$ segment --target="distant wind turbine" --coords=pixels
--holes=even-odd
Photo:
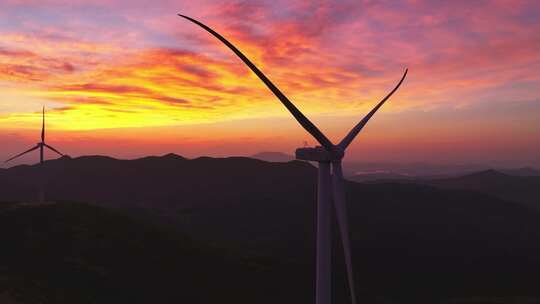
[[[34,147],[11,158],[5,161],[6,163],[19,157],[35,150],[40,149],[40,167],[41,175],[39,178],[39,202],[42,203],[44,202],[44,192],[43,181],[44,177],[43,174],[44,152],[44,148],[47,148],[60,155],[60,156],[64,156],[63,154],[53,147],[45,143],[45,112],[43,106],[42,115],[42,125],[41,138],[41,142],[37,143]]]
[[[221,41],[235,53],[262,81],[282,103],[302,126],[307,131],[322,145],[312,148],[300,148],[296,150],[296,158],[302,160],[317,161],[319,165],[318,184],[317,223],[316,266],[316,304],[332,304],[331,288],[332,284],[331,261],[331,226],[332,196],[343,247],[348,280],[352,303],[356,304],[356,298],[354,285],[350,243],[348,227],[344,187],[344,181],[341,163],[346,149],[374,114],[390,97],[400,86],[405,78],[408,70],[406,69],[401,79],[394,89],[375,106],[342,140],[339,144],[335,145],[306,117],[292,103],[251,61],[232,44],[222,36],[206,25],[192,18],[180,14],[178,15],[200,26]]]

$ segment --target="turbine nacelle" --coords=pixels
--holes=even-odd
[[[308,147],[300,148],[296,149],[296,159],[309,161],[326,162],[333,162],[340,161],[344,156],[344,151],[340,149],[336,146],[330,151],[325,148],[321,146],[314,147]]]

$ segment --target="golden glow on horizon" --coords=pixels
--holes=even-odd
[[[49,123],[58,129],[75,130],[163,126],[205,123],[235,119],[258,118],[289,115],[280,103],[254,75],[239,61],[234,58],[228,62],[222,62],[203,56],[165,50],[149,50],[133,54],[129,61],[88,71],[67,73],[60,78],[52,77],[44,84],[40,84],[25,90],[21,94],[36,99],[54,102],[65,106],[48,109]],[[335,69],[326,71],[318,69],[317,73],[330,75],[323,79],[303,79],[304,73],[290,73],[279,78],[291,79],[279,87],[296,103],[309,114],[317,114],[331,111],[337,114],[341,110],[367,111],[376,100],[387,93],[382,91],[368,103],[360,105],[350,101],[355,99],[353,87],[347,90],[353,94],[347,94],[343,87],[339,87],[339,80],[331,77],[341,72]],[[22,128],[32,128],[35,124],[35,115],[24,113],[12,113],[0,116],[0,126],[16,126]],[[305,70],[308,76],[314,68],[308,66]],[[319,85],[319,83],[332,84],[336,87],[329,85]],[[345,71],[341,77],[349,77]],[[266,69],[265,65],[261,63],[261,68]]]

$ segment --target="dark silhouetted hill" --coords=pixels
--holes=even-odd
[[[168,226],[198,241],[250,255],[267,256],[288,266],[271,267],[278,279],[267,281],[282,286],[296,286],[298,280],[308,284],[307,289],[312,293],[314,253],[316,182],[316,168],[305,162],[271,163],[248,158],[200,158],[189,160],[171,155],[127,161],[103,157],[64,158],[46,162],[47,194],[50,200],[85,201],[116,208]],[[379,295],[380,303],[432,303],[451,298],[476,297],[540,296],[535,277],[540,273],[540,216],[538,212],[522,204],[510,202],[485,194],[463,190],[448,190],[426,185],[391,183],[365,184],[350,182],[347,187],[357,286],[360,296],[373,304]],[[0,185],[11,185],[0,189],[0,200],[33,200],[38,172],[36,166],[19,166],[0,173]],[[336,293],[338,301],[345,301],[346,291],[339,244],[336,240]],[[312,299],[302,293],[297,299],[307,299],[293,303],[311,303]],[[305,273],[305,277],[296,277],[296,273]],[[283,287],[285,293],[296,290]],[[488,182],[492,177],[484,177]]]
[[[0,252],[0,298],[18,303],[204,303],[224,302],[247,303],[275,303],[286,296],[296,302],[311,302],[309,272],[304,274],[302,266],[292,267],[266,259],[231,253],[226,250],[205,246],[151,224],[99,207],[75,203],[22,204],[4,203],[0,205],[0,241],[5,245]],[[296,282],[296,289],[281,285],[278,275],[286,271]]]

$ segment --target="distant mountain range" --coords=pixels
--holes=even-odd
[[[530,167],[523,167],[519,168],[502,169],[498,169],[496,170],[506,174],[516,176],[540,176],[540,170]]]
[[[379,295],[380,303],[432,303],[456,297],[529,295],[540,297],[535,278],[540,270],[540,214],[527,202],[501,198],[496,189],[472,189],[472,185],[492,184],[496,188],[522,183],[521,177],[482,171],[477,175],[463,177],[460,183],[447,179],[432,180],[422,184],[410,182],[347,183],[355,268],[358,276],[358,289],[362,298],[373,304]],[[312,266],[314,262],[314,244],[316,187],[317,169],[307,162],[297,161],[274,163],[244,157],[222,158],[203,157],[190,160],[173,154],[160,157],[149,157],[133,160],[119,160],[102,156],[90,156],[71,159],[66,157],[45,162],[46,194],[50,200],[88,202],[129,214],[143,221],[170,228],[197,241],[251,256],[266,256],[277,263],[275,276],[281,278],[264,283],[280,285],[284,296],[289,293],[306,303],[311,301]],[[37,195],[36,184],[40,174],[37,166],[17,166],[0,172],[0,201],[33,201]],[[344,301],[347,295],[341,255],[336,255],[336,296]],[[308,281],[303,294],[294,289],[300,279]],[[538,187],[527,182],[520,187]],[[229,279],[243,284],[234,276]],[[465,184],[473,190],[463,190]],[[341,250],[336,239],[336,250]]]
[[[280,152],[261,152],[251,156],[251,158],[257,159],[270,162],[287,162],[295,160],[295,156]]]
[[[390,171],[378,170],[370,171],[358,173],[347,177],[349,180],[357,182],[380,181],[390,181],[413,180],[418,179],[418,177],[409,175],[402,174]]]
[[[526,176],[522,174],[530,174],[535,172],[528,169],[524,170],[520,169],[503,170],[516,175],[512,175],[495,170],[486,170],[455,177],[423,177],[405,176],[389,173],[374,174],[353,176],[349,179],[360,182],[375,183],[387,183],[391,182],[402,183],[409,183],[433,186],[441,189],[454,190],[468,190],[491,195],[509,201],[517,202],[536,209],[540,209],[540,176]]]
[[[489,166],[478,164],[442,164],[418,163],[399,163],[344,161],[344,173],[350,180],[359,181],[367,181],[385,179],[428,179],[448,177],[455,177],[471,173],[483,171],[490,169]],[[280,152],[261,152],[249,157],[270,162],[286,162],[295,160],[295,156]],[[497,171],[515,176],[540,176],[540,170],[531,167],[511,168],[501,168],[497,167]]]
[[[519,202],[540,210],[540,176],[514,176],[493,170],[487,170],[480,172],[474,173],[459,177],[431,180],[424,183],[444,189],[456,189],[471,190],[495,196],[505,200]],[[513,170],[509,172],[517,172]]]

